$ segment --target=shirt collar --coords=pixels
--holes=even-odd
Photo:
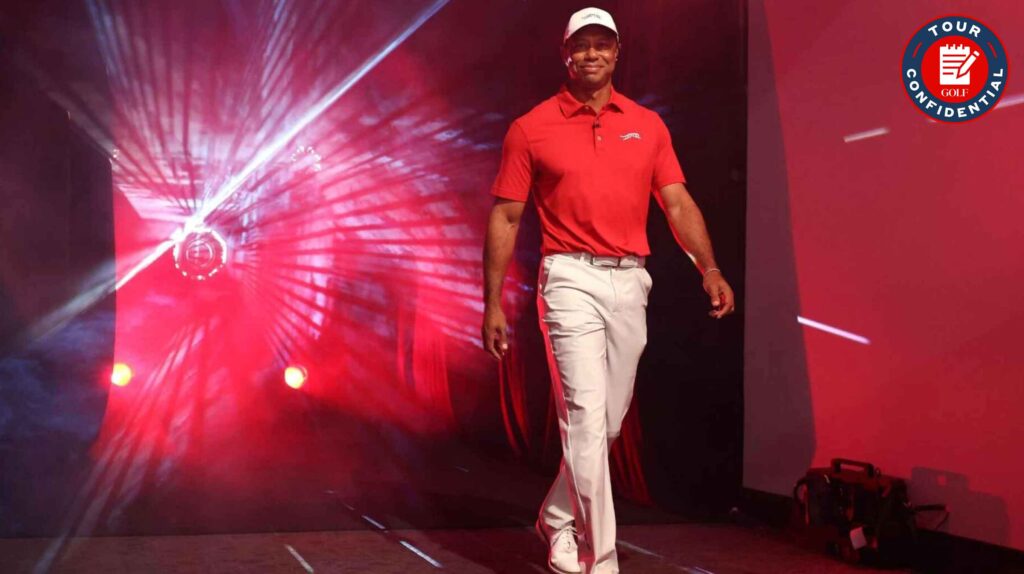
[[[567,85],[563,84],[556,96],[559,106],[563,114],[566,118],[574,116],[582,110],[586,105],[575,98],[569,91]],[[611,96],[606,107],[624,114],[626,108],[625,103],[626,99],[611,86]]]

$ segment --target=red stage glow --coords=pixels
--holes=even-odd
[[[284,379],[286,384],[293,389],[297,389],[301,388],[307,379],[308,373],[304,367],[298,366],[288,366],[284,372]]]
[[[923,117],[891,83],[896,71],[879,71],[878,61],[897,63],[911,33],[940,14],[929,1],[904,2],[882,25],[856,2],[830,2],[828,11],[812,11],[765,2],[759,29],[752,23],[750,53],[762,62],[750,68],[750,177],[749,212],[760,214],[747,224],[746,308],[770,312],[746,315],[744,487],[789,495],[793,479],[810,466],[828,466],[831,457],[848,456],[878,464],[890,476],[906,477],[913,502],[942,501],[956,517],[945,533],[1024,549],[1024,493],[1017,478],[1024,469],[1020,452],[1020,405],[1024,403],[1024,364],[1019,359],[1020,288],[1024,283],[1024,267],[1006,248],[1024,243],[1024,230],[1019,223],[1021,170],[1015,143],[1024,125],[1024,114],[1011,103],[1022,94],[1013,79],[998,108],[966,126],[939,125]],[[968,12],[1008,36],[1023,20],[1017,7],[993,2],[987,11]],[[848,105],[825,103],[840,88]],[[964,195],[958,182],[970,181],[972,193]],[[970,234],[950,234],[949,229],[971,229]],[[972,150],[961,157],[950,150]]]
[[[439,91],[420,56],[432,36],[418,38],[412,50],[400,44],[442,5],[444,0],[426,0],[382,18],[373,2],[318,12],[295,10],[289,18],[256,10],[251,21],[230,19],[217,4],[197,3],[182,11],[160,9],[136,19],[133,4],[98,5],[95,26],[113,79],[110,112],[74,114],[76,118],[108,117],[111,122],[87,131],[102,145],[110,145],[116,245],[116,314],[114,354],[146,374],[137,393],[112,393],[95,451],[99,481],[116,491],[106,496],[126,506],[141,490],[120,486],[127,469],[153,468],[162,459],[182,478],[201,471],[204,488],[236,489],[238,463],[218,458],[219,472],[210,472],[210,444],[239,444],[238,430],[290,415],[260,393],[286,393],[277,378],[309,399],[291,407],[336,410],[353,419],[407,430],[411,436],[444,436],[494,420],[476,413],[491,404],[486,393],[468,402],[464,396],[490,389],[495,367],[480,349],[481,285],[481,225],[491,200],[484,190],[496,172],[501,138],[510,118]],[[518,354],[508,386],[516,414],[507,419],[528,455],[558,441],[555,434],[540,435],[530,420],[549,416],[547,379],[524,368],[528,355]],[[534,305],[532,264],[516,263],[507,295],[513,317]],[[276,440],[255,440],[238,456],[274,458],[289,450]],[[360,42],[348,42],[344,25],[365,8]],[[152,42],[147,20],[168,23],[168,42]],[[302,34],[328,22],[321,34],[337,43],[301,42]],[[148,73],[149,52],[151,48],[161,71]],[[196,234],[215,228],[221,239]],[[269,375],[273,390],[258,385]],[[304,387],[314,369],[318,382]],[[197,270],[182,277],[186,262]],[[540,397],[531,410],[530,392]]]
[[[110,380],[113,385],[123,387],[129,384],[133,376],[132,369],[127,364],[121,363],[116,363],[112,368]]]

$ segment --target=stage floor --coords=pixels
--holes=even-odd
[[[367,530],[295,533],[229,534],[190,536],[100,537],[69,540],[50,571],[57,573],[106,574],[115,573],[302,573],[307,572],[405,574],[441,571],[467,573],[545,573],[545,547],[530,528],[508,528],[413,530]],[[624,574],[692,573],[739,574],[783,572],[817,574],[862,573],[873,570],[850,566],[790,543],[774,530],[723,524],[666,524],[658,525],[625,525],[619,529],[620,566]],[[0,539],[0,558],[4,572],[31,572],[53,541],[48,539]]]
[[[0,541],[0,572],[111,573],[388,573],[447,572],[520,574],[546,571],[546,548],[531,527],[555,471],[541,472],[527,464],[486,455],[457,441],[419,435],[390,420],[373,420],[307,401],[288,409],[287,400],[300,401],[301,395],[284,395],[270,421],[231,421],[231,433],[212,432],[210,421],[184,458],[134,445],[102,441],[80,467],[57,468],[25,478],[22,506],[23,523]],[[866,572],[794,544],[784,534],[753,521],[710,521],[616,500],[621,568],[626,574],[688,573],[827,573]],[[42,476],[69,477],[62,483],[46,488],[27,478]]]

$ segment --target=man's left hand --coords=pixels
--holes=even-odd
[[[733,291],[723,276],[721,272],[716,270],[705,275],[703,279],[703,287],[710,297],[713,309],[709,312],[709,316],[719,319],[735,311],[735,301]]]

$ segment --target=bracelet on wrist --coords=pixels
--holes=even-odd
[[[702,277],[706,277],[709,273],[716,272],[720,274],[722,274],[722,270],[716,267],[713,267],[708,269],[703,272]]]

